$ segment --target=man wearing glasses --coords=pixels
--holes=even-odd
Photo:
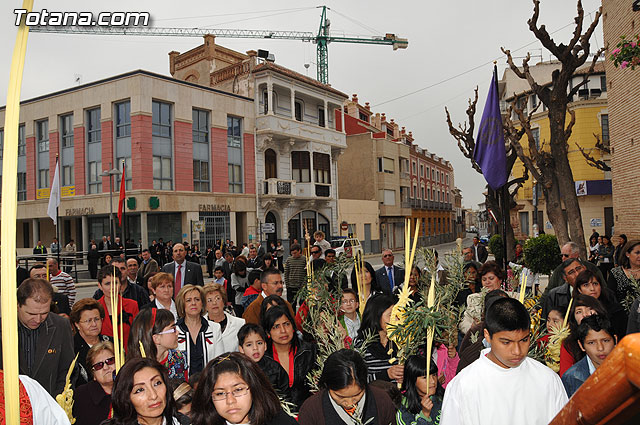
[[[394,265],[394,257],[393,252],[389,249],[387,249],[382,252],[382,260],[384,265],[376,271],[376,280],[386,295],[392,295],[396,289],[400,287],[404,281],[405,273],[404,269],[401,268]]]
[[[561,263],[553,272],[550,277],[549,282],[541,298],[542,305],[544,305],[544,300],[549,296],[550,291],[561,286],[565,283],[564,274],[564,269]],[[569,259],[579,259],[579,246],[574,242],[569,242],[561,247],[561,258],[563,262]],[[584,266],[589,270],[596,274],[601,283],[605,281],[599,268],[592,263],[588,262],[583,262]]]
[[[35,380],[53,397],[61,393],[65,386],[66,374],[75,355],[70,325],[68,320],[50,312],[51,303],[53,292],[52,286],[45,280],[36,278],[29,278],[24,281],[17,291],[18,333],[19,366],[20,374],[27,375]],[[0,369],[3,362],[0,358]]]

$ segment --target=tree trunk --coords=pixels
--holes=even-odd
[[[490,188],[488,188],[486,199],[487,207],[491,209],[495,215],[498,223],[502,223],[503,217],[502,209],[498,197],[498,192],[494,191]],[[513,260],[515,251],[515,236],[511,225],[510,214],[508,214],[506,218],[507,222],[507,232],[506,236],[507,252],[507,257],[509,261]],[[502,228],[499,224],[499,234],[502,234]],[[511,206],[512,203],[512,199],[507,200]]]
[[[558,184],[557,178],[554,173],[551,178],[553,182],[551,188],[544,189],[544,193],[546,201],[547,215],[553,227],[560,246],[565,244],[570,241],[567,227],[567,223],[562,210],[562,200]]]

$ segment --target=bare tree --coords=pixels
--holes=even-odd
[[[528,151],[524,150],[519,142],[511,142],[518,156],[536,179],[542,183],[547,203],[547,213],[561,245],[572,240],[580,245],[581,256],[586,259],[586,248],[580,208],[575,190],[573,175],[568,158],[568,141],[575,123],[575,114],[567,108],[569,101],[587,81],[588,75],[592,73],[596,62],[604,49],[600,50],[594,55],[591,65],[582,82],[569,89],[569,82],[577,69],[586,62],[590,54],[590,39],[601,18],[601,7],[587,28],[583,33],[584,11],[581,1],[577,0],[577,13],[573,35],[567,46],[562,43],[558,44],[551,38],[544,25],[538,25],[540,0],[533,0],[533,15],[528,21],[529,28],[546,49],[559,60],[561,68],[553,71],[551,83],[542,85],[535,80],[530,71],[529,64],[530,54],[523,60],[521,69],[514,64],[510,50],[502,48],[510,68],[518,77],[528,82],[532,91],[547,108],[550,128],[549,153],[536,148],[527,118],[513,103],[512,108],[517,114],[528,140]],[[566,208],[566,218],[562,210],[563,201]],[[570,116],[570,122],[566,123],[567,112]],[[511,122],[512,128],[517,127]]]
[[[602,171],[611,171],[611,167],[603,160],[599,160],[594,157],[576,142],[576,145],[585,159],[588,164],[589,165]],[[610,148],[604,145],[598,135],[594,133],[594,136],[596,140],[595,148],[605,153],[609,154],[611,153]]]
[[[478,99],[478,88],[476,87],[474,91],[474,99],[469,98],[466,113],[468,118],[466,122],[455,127],[452,122],[448,109],[445,106],[446,118],[450,133],[457,142],[459,149],[465,157],[470,160],[472,168],[482,175],[482,171],[473,157],[474,153],[475,145],[474,133],[476,108]],[[503,218],[503,210],[501,207],[499,193],[487,186],[486,206],[494,212],[498,221],[507,220],[507,258],[511,260],[514,256],[515,238],[513,228],[510,223],[510,215]],[[526,167],[523,176],[511,180],[507,182],[509,196],[507,201],[509,211],[517,206],[517,204],[514,199],[519,189],[528,178]],[[510,142],[505,142],[507,155],[507,174],[510,175],[513,167],[517,159],[517,155]],[[505,141],[510,141],[515,135],[510,133],[503,125],[504,131]]]

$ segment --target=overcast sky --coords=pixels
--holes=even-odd
[[[360,103],[370,102],[373,112],[383,112],[413,134],[418,145],[451,161],[455,170],[455,184],[462,190],[464,206],[474,208],[483,200],[484,179],[472,169],[449,134],[445,120],[444,105],[448,106],[455,124],[465,119],[467,100],[479,85],[478,120],[482,113],[492,70],[491,60],[498,59],[500,77],[506,64],[499,47],[511,48],[514,56],[525,56],[527,51],[549,61],[549,53],[543,50],[527,26],[533,7],[529,0],[452,0],[441,2],[421,2],[413,0],[380,1],[379,0],[326,1],[333,35],[351,34],[377,36],[392,33],[409,39],[409,49],[393,51],[391,47],[336,43],[329,45],[329,80],[333,87],[350,95],[357,92]],[[26,99],[73,86],[77,74],[84,83],[136,69],[142,69],[169,75],[168,51],[184,52],[202,43],[202,38],[68,35],[34,34],[29,36],[21,99]],[[209,1],[65,1],[47,2],[35,0],[35,10],[46,7],[50,11],[149,11],[156,27],[194,27],[318,31],[320,14],[317,1],[253,1],[231,2]],[[217,43],[242,52],[253,49],[265,49],[275,54],[277,63],[312,77],[316,75],[316,45],[297,41],[230,39],[217,38]],[[21,8],[22,1],[6,0],[1,4],[0,53],[4,59],[0,68],[0,104],[5,105],[11,58],[16,35],[14,8]],[[539,23],[544,23],[556,41],[569,41],[577,8],[574,0],[542,0]],[[590,22],[600,4],[600,0],[584,0],[585,20]],[[603,45],[601,22],[592,41],[593,50]]]

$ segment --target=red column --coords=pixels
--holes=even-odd
[[[101,139],[102,161],[102,169],[100,173],[104,170],[109,170],[113,168],[117,168],[114,162],[113,151],[114,153],[113,144],[113,121],[109,120],[101,123]],[[109,177],[102,177],[102,189],[104,193],[109,189]],[[116,185],[116,180],[114,177],[112,185]]]
[[[49,187],[52,188],[55,173],[56,161],[56,154],[60,155],[59,154],[59,132],[50,132],[49,135],[49,181]],[[62,177],[60,174],[60,183],[62,184]],[[60,173],[62,172],[61,166],[60,168]]]
[[[85,127],[76,127],[74,130],[74,168],[75,190],[75,195],[84,195],[86,192],[86,164],[85,141]]]
[[[152,146],[152,117],[144,115],[131,116],[131,142],[132,164],[132,186],[133,190],[146,189],[153,189],[153,169]]]
[[[219,128],[211,128],[211,151],[212,173],[211,171],[212,192],[223,193],[228,193],[228,162],[227,139],[227,130]]]
[[[27,192],[27,200],[34,200],[35,198],[37,182],[36,176],[37,172],[36,165],[36,150],[35,137],[26,137],[26,170]]]
[[[254,142],[254,138],[253,134],[249,133],[245,133],[244,136],[243,150],[244,164],[244,193],[248,193],[255,194],[255,165]]]
[[[193,153],[192,130],[192,124],[178,121],[174,121],[175,130],[174,133],[175,137],[174,144],[174,159],[175,191],[193,191]]]

